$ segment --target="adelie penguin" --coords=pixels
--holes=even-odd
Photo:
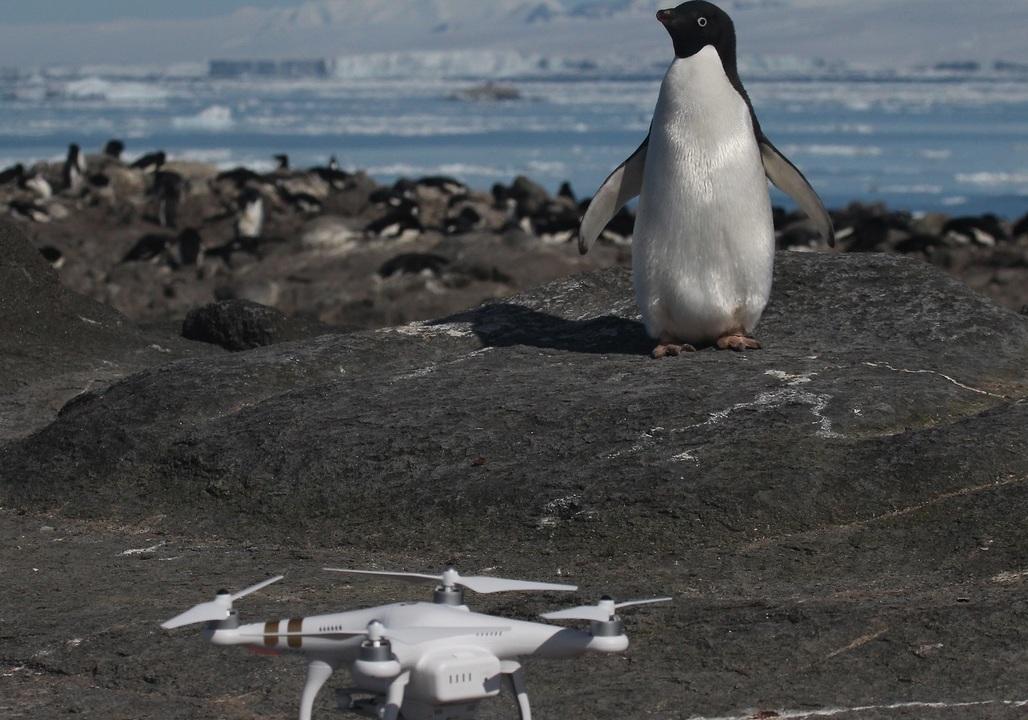
[[[767,178],[792,197],[830,244],[835,245],[831,218],[803,175],[764,135],[737,72],[735,29],[729,15],[708,1],[694,0],[656,14],[673,40],[675,58],[663,79],[649,134],[640,147],[607,178],[590,204],[579,230],[579,250],[585,253],[622,206],[639,195],[632,254],[635,295],[649,335],[657,340],[654,357],[672,356],[705,344],[738,351],[761,348],[752,336],[770,296],[775,242]]]
[[[163,151],[156,151],[156,152],[145,154],[139,158],[130,165],[131,168],[140,170],[146,173],[155,173],[163,167],[167,160],[167,154]]]
[[[65,162],[62,171],[62,177],[64,189],[72,192],[76,191],[82,186],[85,174],[87,168],[85,158],[81,151],[79,145],[73,143],[69,147]]]
[[[124,144],[121,140],[115,139],[110,139],[105,145],[102,152],[104,156],[111,159],[120,161],[125,148]]]
[[[238,202],[240,210],[235,223],[236,239],[250,239],[259,238],[262,234],[264,219],[264,205],[262,195],[254,189],[248,188],[241,193]]]

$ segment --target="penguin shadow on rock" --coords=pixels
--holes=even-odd
[[[649,356],[653,345],[642,322],[612,315],[582,320],[568,320],[524,306],[511,303],[496,302],[429,323],[433,325],[467,323],[485,347],[510,347],[518,345],[583,353]]]

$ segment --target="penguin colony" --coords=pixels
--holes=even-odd
[[[676,54],[662,86],[649,137],[605,182],[592,201],[580,202],[566,182],[554,196],[524,176],[481,193],[450,177],[404,178],[384,187],[359,172],[345,172],[333,156],[321,167],[297,168],[281,153],[265,173],[242,167],[227,170],[171,157],[159,150],[127,158],[125,144],[114,138],[93,155],[73,143],[62,163],[15,164],[0,170],[0,214],[32,225],[35,244],[68,285],[139,319],[163,319],[214,299],[244,298],[319,317],[325,323],[367,327],[437,316],[576,272],[633,262],[640,308],[660,358],[703,345],[744,350],[759,346],[752,335],[768,298],[774,249],[810,249],[832,240],[832,218],[844,250],[913,253],[942,266],[1016,310],[1028,302],[1018,268],[1028,268],[1028,218],[1009,223],[996,218],[912,218],[910,214],[854,205],[829,217],[801,173],[777,151],[761,129],[736,72],[732,20],[708,3],[692,2],[658,15],[671,37]],[[812,219],[769,206],[765,175],[792,195]],[[595,249],[587,258],[578,257],[569,243],[577,236],[581,250]],[[640,198],[638,216],[624,205],[635,194]]]
[[[654,357],[674,356],[703,344],[740,351],[761,348],[752,335],[770,296],[775,245],[774,225],[765,176],[790,195],[814,222],[824,239],[834,246],[834,230],[826,209],[801,172],[776,149],[763,133],[737,72],[735,31],[730,16],[708,1],[694,0],[656,14],[673,40],[675,58],[663,79],[648,138],[600,187],[583,220],[578,243],[584,254],[617,211],[632,198],[640,197],[632,254],[636,300],[650,336],[658,341]]]

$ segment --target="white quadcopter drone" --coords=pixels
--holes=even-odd
[[[624,626],[616,611],[624,607],[670,601],[671,597],[616,603],[606,596],[596,604],[542,614],[548,620],[590,620],[590,632],[542,623],[520,621],[472,612],[464,603],[464,588],[483,594],[510,591],[576,591],[576,586],[479,576],[463,577],[453,567],[438,575],[324,568],[332,572],[377,576],[415,582],[435,582],[434,602],[410,602],[318,616],[242,625],[233,602],[282,579],[280,575],[236,593],[221,590],[213,601],[200,604],[160,625],[167,630],[206,622],[204,637],[217,646],[242,645],[264,653],[297,652],[308,656],[308,671],[299,711],[299,720],[310,720],[315,697],[336,669],[349,664],[354,687],[336,691],[339,708],[378,720],[472,720],[480,700],[497,696],[504,680],[516,698],[522,720],[532,720],[520,657],[569,658],[588,652],[618,653],[629,647]]]

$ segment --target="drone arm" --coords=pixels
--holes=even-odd
[[[302,694],[299,716],[299,720],[311,720],[313,705],[318,693],[333,673],[335,668],[328,663],[321,660],[312,660],[308,665],[307,678]]]
[[[520,720],[531,720],[531,710],[525,682],[524,671],[522,667],[519,663],[511,661],[506,661],[501,664],[501,671],[504,675],[514,696],[516,697],[519,709]]]
[[[386,703],[383,709],[382,720],[398,720],[400,711],[402,707],[406,686],[409,682],[410,678],[410,672],[404,672],[391,682],[388,688],[386,696]]]

